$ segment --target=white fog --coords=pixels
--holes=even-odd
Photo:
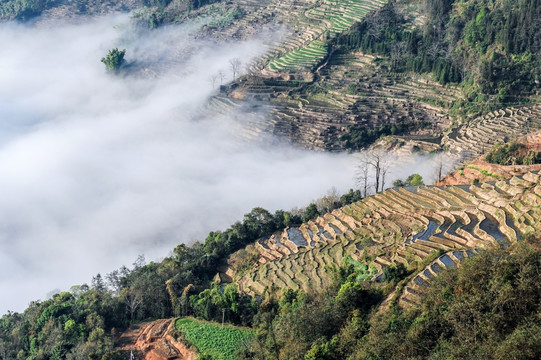
[[[139,254],[145,254],[147,260],[156,260],[168,254],[178,243],[204,239],[208,231],[226,228],[257,205],[272,211],[305,206],[335,186],[342,193],[354,185],[355,157],[347,154],[331,154],[297,149],[280,141],[246,142],[239,137],[240,125],[230,118],[201,112],[213,90],[208,76],[222,70],[230,77],[228,60],[238,57],[245,63],[264,52],[265,38],[217,45],[209,41],[194,41],[189,36],[195,25],[171,27],[135,35],[130,31],[128,15],[91,20],[86,24],[43,27],[0,24],[0,41],[4,50],[0,60],[0,295],[0,314],[9,310],[22,311],[31,300],[44,299],[52,289],[68,289],[72,285],[86,283],[98,272],[105,273],[133,262]],[[126,50],[126,58],[135,75],[115,76],[106,72],[100,59],[114,46]],[[411,166],[392,169],[395,175],[403,177],[416,171],[410,158]],[[425,166],[422,175],[430,177],[433,170]]]

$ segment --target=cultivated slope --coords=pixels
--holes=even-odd
[[[481,249],[491,247],[507,247],[518,240],[521,235],[541,230],[541,175],[530,171],[521,177],[513,177],[507,180],[468,186],[452,186],[438,187],[430,186],[390,189],[319,217],[299,227],[292,227],[257,242],[259,257],[257,264],[237,280],[241,290],[249,294],[261,295],[267,292],[287,288],[309,290],[315,288],[322,288],[331,281],[329,269],[344,264],[348,257],[367,266],[367,273],[373,281],[382,280],[383,268],[392,264],[402,263],[418,272],[405,287],[398,304],[405,305],[418,302],[432,278],[445,268],[456,266],[466,258],[474,255]]]

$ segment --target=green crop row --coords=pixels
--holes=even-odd
[[[332,34],[336,34],[348,29],[357,21],[363,18],[371,9],[375,9],[383,3],[379,1],[374,2],[370,1],[356,0],[339,0],[335,2],[326,2],[325,8],[314,8],[310,10],[311,14],[322,20],[326,19],[332,22],[331,28],[326,29]],[[295,70],[305,68],[309,68],[325,57],[327,53],[327,47],[325,43],[316,40],[301,48],[290,51],[280,58],[272,60],[269,64],[270,69],[274,70],[283,71]],[[325,29],[321,29],[317,33],[323,34]]]
[[[483,174],[487,176],[493,177],[494,178],[498,178],[499,180],[500,176],[499,175],[486,171],[488,170],[483,169],[470,165],[467,166],[467,167],[478,171]]]

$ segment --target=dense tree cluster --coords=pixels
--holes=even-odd
[[[403,312],[396,309],[378,314],[372,318],[370,331],[364,340],[358,343],[353,359],[384,359],[388,358],[433,359],[540,359],[541,349],[538,345],[538,340],[541,333],[541,278],[541,256],[540,239],[531,237],[517,244],[511,251],[496,250],[484,251],[478,256],[463,263],[461,268],[444,272],[438,277],[421,306]]]
[[[35,16],[40,15],[42,11],[46,9],[48,5],[52,4],[55,0],[5,0],[0,3],[0,19],[4,18],[8,19],[27,20]]]
[[[118,323],[122,323],[123,309],[122,303],[108,294],[102,293],[85,285],[73,288],[71,292],[64,292],[56,295],[51,299],[41,302],[34,302],[21,314],[13,313],[3,316],[0,320],[0,359],[52,359],[56,360],[67,359],[79,360],[96,359],[119,359],[119,354],[113,348],[113,342],[108,331]]]
[[[381,126],[374,128],[370,128],[365,125],[355,125],[349,126],[346,133],[340,136],[340,140],[344,143],[344,148],[351,150],[359,150],[368,146],[381,137],[391,135],[400,135],[412,132],[430,126],[430,123],[426,121],[404,121],[391,124],[382,124]]]
[[[396,187],[416,186],[420,186],[425,184],[424,183],[422,176],[418,174],[411,174],[405,179],[407,180],[398,179],[393,182],[393,186]]]
[[[488,0],[425,0],[425,12],[427,19],[425,26],[413,27],[396,8],[393,1],[367,17],[348,31],[334,39],[333,43],[342,51],[352,50],[388,56],[392,71],[412,71],[422,73],[432,73],[437,81],[443,84],[450,83],[462,83],[466,97],[465,101],[456,104],[457,108],[473,102],[478,106],[483,106],[520,101],[523,96],[539,90],[541,77],[541,2],[537,0],[502,1],[496,2]]]
[[[516,142],[502,145],[497,145],[485,156],[485,160],[491,163],[503,165],[529,165],[541,163],[541,153],[533,150],[529,150],[526,145]]]
[[[118,48],[114,48],[114,49],[109,50],[108,54],[100,60],[103,64],[104,63],[108,71],[114,72],[118,71],[125,62],[124,55],[125,57],[126,50],[119,50]]]
[[[328,288],[321,292],[315,292],[308,294],[300,291],[286,290],[278,297],[267,298],[261,305],[259,313],[255,316],[254,325],[256,336],[253,346],[238,357],[240,359],[308,359],[312,360],[337,359],[345,359],[351,351],[350,347],[364,336],[370,328],[368,321],[370,310],[381,301],[381,294],[380,290],[368,288],[367,283],[354,281],[360,271],[353,266],[346,266],[337,271],[335,280]]]

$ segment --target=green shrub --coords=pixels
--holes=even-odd
[[[125,59],[124,58],[126,51],[125,49],[120,51],[118,48],[115,48],[111,50],[110,49],[107,55],[103,58],[101,60],[105,65],[108,71],[110,71],[114,72],[119,70],[121,66],[125,63]]]

